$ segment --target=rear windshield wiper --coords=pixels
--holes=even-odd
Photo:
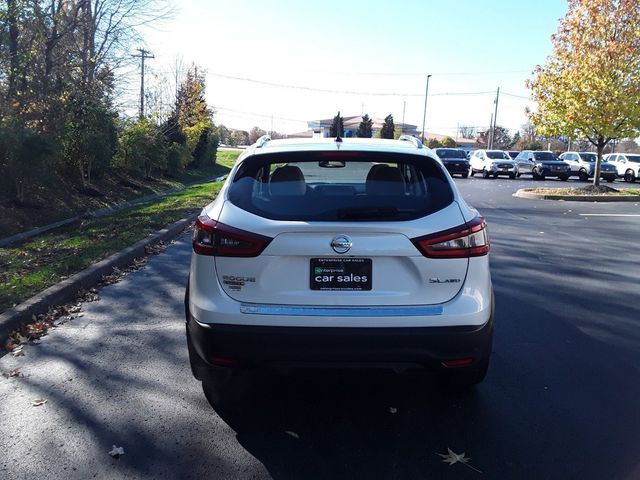
[[[391,206],[387,206],[383,207],[352,207],[340,209],[337,210],[337,219],[358,219],[389,218],[393,218],[397,216],[399,212],[398,208]]]

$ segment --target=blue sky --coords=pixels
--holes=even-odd
[[[455,136],[457,125],[488,126],[495,94],[461,96],[456,94],[494,91],[498,86],[507,94],[500,97],[498,123],[515,130],[525,121],[524,108],[533,104],[520,96],[529,97],[524,84],[534,66],[543,62],[551,50],[550,35],[556,31],[558,19],[566,13],[566,0],[493,0],[405,1],[394,6],[392,2],[370,1],[277,1],[263,2],[245,1],[193,0],[176,3],[177,14],[162,25],[144,32],[146,45],[157,57],[148,64],[158,77],[171,70],[178,55],[185,66],[194,62],[207,71],[208,101],[217,110],[216,121],[231,127],[248,129],[255,124],[267,129],[277,130],[290,133],[307,129],[304,120],[331,117],[339,110],[345,115],[367,113],[376,118],[392,113],[399,124],[405,109],[405,122],[421,126],[426,75],[431,72],[426,130]],[[304,87],[308,90],[270,86],[240,79]],[[351,93],[318,92],[312,89],[334,90]],[[369,93],[395,93],[399,95],[373,95]]]

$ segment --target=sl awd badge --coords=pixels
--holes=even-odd
[[[330,244],[332,248],[336,253],[341,254],[347,253],[351,248],[353,244],[351,240],[348,236],[344,235],[338,235],[332,239],[331,244]]]

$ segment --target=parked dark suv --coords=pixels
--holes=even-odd
[[[460,174],[463,178],[467,178],[469,174],[469,162],[465,151],[461,149],[449,148],[439,148],[434,151],[442,161],[445,167],[452,176],[455,174]]]
[[[571,173],[571,168],[569,164],[561,160],[551,151],[538,151],[524,150],[518,154],[515,160],[519,171],[518,176],[525,174],[531,174],[535,180],[543,180],[547,177],[556,177],[563,181],[567,180]]]

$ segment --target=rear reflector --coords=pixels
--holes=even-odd
[[[210,357],[210,362],[217,365],[230,366],[236,366],[240,363],[236,360],[223,357]]]
[[[466,223],[448,230],[412,239],[412,242],[425,257],[434,258],[466,258],[487,255],[489,251],[490,247],[485,220],[479,216]]]
[[[456,367],[467,366],[473,364],[473,358],[464,358],[462,359],[455,359],[443,361],[442,364],[446,367]]]
[[[272,238],[244,231],[215,221],[205,215],[201,215],[196,221],[193,233],[192,242],[194,251],[201,255],[228,257],[257,257],[267,246],[271,242]]]

